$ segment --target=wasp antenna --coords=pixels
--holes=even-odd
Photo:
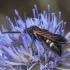
[[[1,32],[2,34],[9,33],[21,33],[19,32]]]

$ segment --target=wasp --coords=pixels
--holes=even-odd
[[[36,26],[32,26],[24,30],[24,34],[25,32],[29,32],[28,33],[32,39],[34,39],[43,40],[48,47],[54,52],[58,55],[61,56],[62,52],[62,44],[66,44],[67,41],[65,37],[64,36],[52,33],[45,29],[42,29]],[[20,32],[1,32],[4,33],[22,33]],[[38,38],[37,39],[37,37],[38,37]]]

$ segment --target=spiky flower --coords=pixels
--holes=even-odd
[[[20,32],[22,32],[17,34],[17,33],[12,34],[14,33],[8,33],[2,34],[1,32],[8,32],[8,30],[2,26],[2,30],[0,33],[0,66],[5,70],[31,70],[35,65],[39,64],[40,66],[39,70],[51,70],[55,69],[60,70],[70,70],[70,69],[65,69],[64,67],[64,69],[59,67],[60,64],[67,66],[70,66],[70,63],[66,62],[65,61],[67,57],[68,59],[70,54],[70,50],[68,47],[66,53],[64,49],[70,42],[70,37],[69,39],[70,32],[67,33],[65,37],[67,39],[67,43],[66,45],[62,45],[62,55],[60,56],[56,55],[56,53],[55,53],[49,48],[48,47],[43,40],[41,41],[40,41],[37,39],[33,40],[28,33],[29,32],[27,32],[23,34],[22,31],[25,31],[23,30],[29,28],[29,27],[34,25],[39,27],[39,28],[48,30],[50,32],[55,34],[59,34],[63,36],[64,36],[64,31],[66,24],[66,22],[60,21],[61,13],[62,12],[59,12],[59,16],[58,21],[55,15],[55,13],[52,13],[51,15],[52,19],[50,19],[50,5],[48,5],[48,12],[47,14],[44,10],[42,13],[38,14],[38,10],[36,5],[34,5],[33,13],[34,17],[35,18],[31,18],[27,17],[25,21],[22,20],[17,10],[15,10],[15,14],[17,15],[18,19],[14,18],[16,23],[16,27],[11,21],[10,18],[6,17],[6,18],[8,21],[12,31],[13,32],[13,31],[18,32],[16,31]]]

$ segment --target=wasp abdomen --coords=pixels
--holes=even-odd
[[[56,53],[60,56],[61,56],[61,46],[56,44],[48,39],[46,39],[46,43],[49,48],[51,48],[52,51]]]

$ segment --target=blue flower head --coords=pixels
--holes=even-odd
[[[24,22],[24,19],[23,21],[19,14],[17,10],[15,10],[15,14],[17,15],[18,19],[14,18],[15,19],[16,27],[13,23],[10,19],[11,18],[6,17],[7,21],[8,21],[12,32],[22,32],[20,33],[8,33],[2,34],[1,32],[10,32],[5,28],[4,27],[2,24],[2,30],[0,33],[0,67],[4,68],[4,70],[11,70],[9,69],[16,70],[31,70],[35,65],[39,64],[40,66],[39,70],[51,70],[55,69],[60,70],[70,70],[70,69],[60,68],[59,65],[61,64],[66,66],[70,66],[70,63],[65,61],[67,59],[65,58],[70,58],[70,50],[68,47],[65,51],[64,49],[70,42],[70,37],[69,39],[70,32],[69,32],[65,35],[64,34],[64,30],[66,26],[66,22],[63,22],[63,19],[62,21],[60,20],[61,14],[61,12],[59,12],[59,16],[57,20],[57,16],[56,18],[55,13],[52,13],[50,16],[50,5],[48,5],[48,12],[47,14],[44,10],[43,12],[39,14],[38,11],[37,7],[38,6],[34,5],[34,9],[32,10],[33,12],[34,18],[31,18],[27,17]],[[35,35],[36,39],[33,39],[29,34],[27,29],[32,26],[36,26],[40,28],[41,29],[45,29],[54,34],[65,36],[66,39],[67,39],[67,43],[65,45],[61,45],[62,49],[62,54],[63,55],[59,56],[55,53],[49,48],[48,47],[43,40],[41,41],[42,40],[38,40],[39,36],[36,35],[38,34],[34,34],[34,37]],[[26,32],[23,31],[26,30]],[[50,18],[51,15],[51,20]]]

